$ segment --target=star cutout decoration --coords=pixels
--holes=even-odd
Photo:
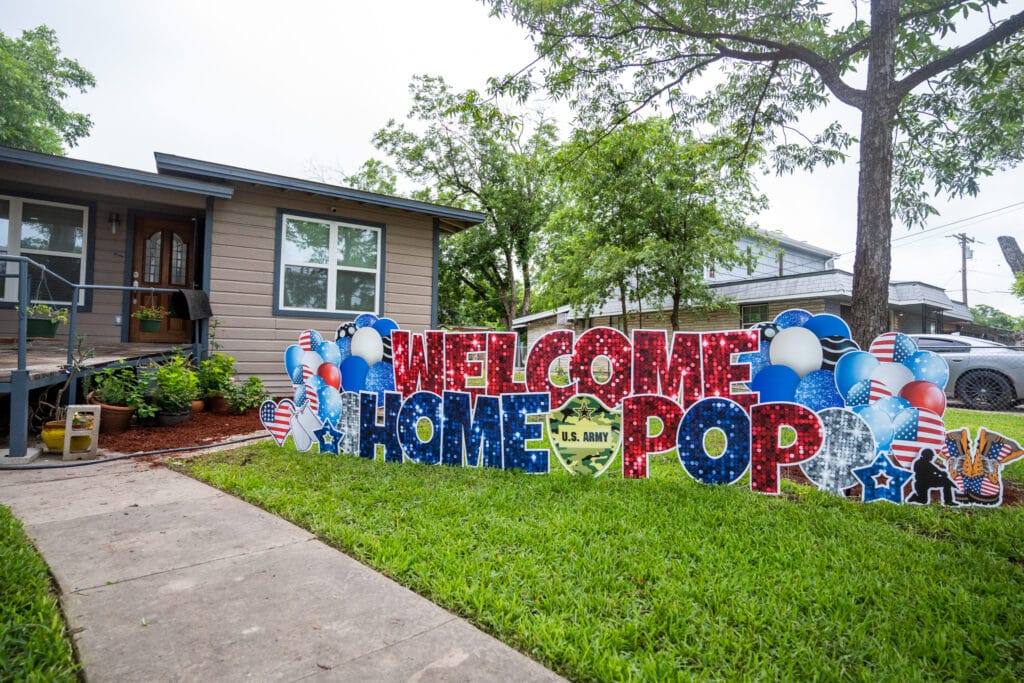
[[[315,435],[319,443],[319,451],[322,453],[331,453],[335,455],[339,455],[339,448],[343,434],[334,427],[329,420],[324,420],[323,425],[320,429],[314,430],[313,434]]]
[[[862,500],[868,502],[883,500],[898,504],[903,503],[903,489],[908,480],[914,475],[910,472],[894,466],[887,453],[881,452],[871,465],[854,469],[853,473],[860,481],[863,487]]]
[[[574,407],[573,411],[578,419],[582,420],[585,419],[591,419],[597,407],[585,403],[575,408]]]

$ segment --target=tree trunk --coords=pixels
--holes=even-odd
[[[869,53],[865,103],[861,113],[860,158],[856,253],[854,268],[851,327],[854,339],[865,350],[872,340],[889,328],[888,296],[891,267],[891,246],[892,220],[891,209],[894,117],[898,102],[893,101],[895,28],[899,12],[899,0],[873,0],[871,8],[871,44]]]
[[[681,289],[678,280],[676,280],[672,292],[672,310],[670,319],[672,330],[675,331],[679,330],[679,312],[681,301]]]
[[[626,284],[623,280],[619,285],[622,316],[621,328],[622,333],[628,336],[628,314],[627,305],[628,301]]]

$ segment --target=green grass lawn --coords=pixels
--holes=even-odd
[[[292,521],[456,613],[565,676],[577,680],[770,679],[774,678],[1024,680],[1024,508],[958,509],[856,503],[785,482],[782,497],[762,496],[737,486],[713,487],[692,483],[673,457],[656,456],[648,481],[631,481],[612,474],[595,480],[571,477],[555,465],[550,476],[387,463],[306,453],[263,443],[187,462],[187,471]],[[1021,439],[1023,427],[1014,421],[1000,427],[988,417],[959,410],[947,419],[947,426],[983,425]]]
[[[11,514],[8,508],[0,505],[0,681],[77,681],[78,665],[75,660],[56,597],[52,592],[47,568],[25,536],[21,525]]]

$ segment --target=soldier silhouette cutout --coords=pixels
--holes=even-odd
[[[954,493],[956,485],[945,472],[933,462],[935,451],[930,448],[924,448],[913,462],[912,467],[914,476],[913,483],[913,493],[905,502],[919,504],[929,504],[929,491],[937,488],[942,490],[942,504],[948,506],[958,506],[954,499]]]

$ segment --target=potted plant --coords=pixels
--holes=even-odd
[[[136,411],[139,403],[144,401],[135,369],[122,361],[117,365],[106,368],[89,376],[86,381],[88,391],[87,401],[101,406],[101,429],[103,433],[117,434],[126,431],[131,425],[132,416]]]
[[[150,333],[155,332],[159,332],[162,320],[166,315],[166,310],[158,306],[142,305],[130,315],[132,317],[138,319],[140,331]]]
[[[68,324],[68,309],[56,307],[45,304],[30,305],[26,310],[27,314],[27,338],[54,338],[59,324]]]
[[[63,451],[65,435],[65,420],[56,420],[46,422],[41,432],[41,438],[48,451],[58,453]],[[74,413],[72,417],[72,430],[92,429],[92,414],[84,414]],[[87,435],[71,436],[70,445],[70,451],[83,451],[90,447],[91,437]],[[102,429],[102,417],[99,425]]]
[[[239,382],[233,378],[225,395],[230,411],[237,414],[244,414],[250,409],[258,408],[263,402],[269,398],[269,394],[265,389],[261,379],[257,376],[251,376],[244,382]]]
[[[155,391],[153,401],[157,408],[157,425],[169,426],[189,420],[192,416],[191,403],[198,395],[199,387],[197,376],[184,356],[178,355],[155,368]]]
[[[215,353],[199,363],[197,372],[201,393],[205,397],[210,410],[217,413],[226,413],[230,411],[226,396],[236,373],[233,358],[227,354]]]

